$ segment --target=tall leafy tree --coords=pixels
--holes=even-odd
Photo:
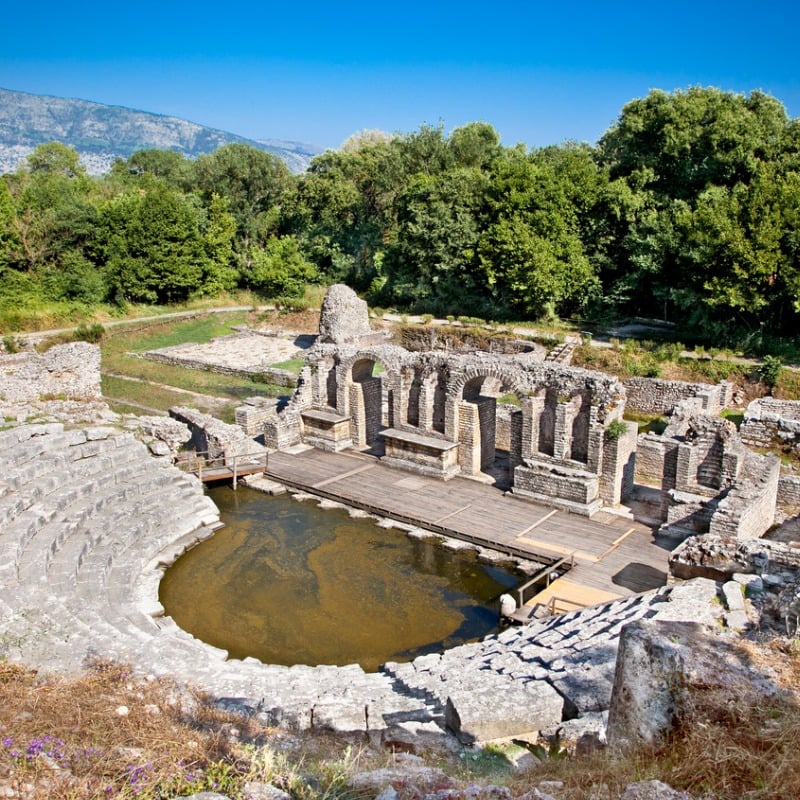
[[[121,195],[102,208],[101,219],[103,233],[99,250],[117,302],[172,303],[182,301],[205,289],[204,279],[211,273],[206,241],[203,236],[203,218],[197,208],[179,193],[171,189],[161,181],[152,181],[148,187]]]
[[[792,127],[780,102],[758,91],[746,96],[713,89],[693,88],[685,92],[666,93],[658,91],[624,106],[619,120],[598,143],[598,158],[609,169],[611,182],[603,200],[609,235],[599,258],[607,295],[627,300],[628,309],[706,325],[713,320],[746,324],[777,318],[772,288],[781,284],[774,269],[782,251],[776,226],[785,212],[777,207],[785,195],[775,194],[769,182],[780,184],[796,167]]]
[[[229,212],[236,221],[236,250],[244,259],[251,247],[263,244],[272,236],[279,232],[284,203],[290,202],[294,187],[294,181],[285,163],[274,155],[244,144],[231,144],[222,147],[210,154],[201,156],[194,162],[187,187],[199,192],[207,206],[215,194],[226,198]]]

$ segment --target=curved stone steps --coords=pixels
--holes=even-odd
[[[449,697],[472,693],[490,707],[494,698],[512,698],[518,709],[535,693],[530,687],[545,685],[570,701],[569,713],[589,711],[604,703],[619,630],[623,624],[651,613],[668,599],[669,589],[643,598],[636,597],[546,620],[440,654],[424,656],[408,664],[389,664],[382,673],[367,674],[359,667],[321,667],[265,665],[251,659],[227,659],[227,653],[194,638],[163,613],[157,594],[163,571],[184,552],[219,527],[219,512],[203,492],[199,481],[151,457],[146,448],[127,434],[96,427],[70,432],[55,424],[15,428],[0,434],[0,654],[53,669],[80,669],[91,655],[129,663],[140,672],[171,676],[212,693],[224,706],[259,715],[267,724],[332,727],[341,730],[385,729],[398,720],[440,720]]]
[[[466,644],[440,654],[430,654],[402,664],[390,663],[385,668],[401,688],[425,700],[433,710],[442,713],[449,694],[485,684],[487,674],[504,676],[523,685],[546,679],[564,696],[569,698],[572,713],[583,713],[606,708],[612,685],[617,641],[622,626],[637,619],[655,615],[657,607],[666,600],[669,590],[660,590],[646,595],[635,595],[504,631],[480,642]]]
[[[15,559],[20,581],[46,577],[54,558],[66,548],[65,558],[69,558],[71,543],[73,548],[82,548],[109,527],[106,521],[110,515],[109,509],[119,508],[123,515],[118,522],[131,512],[127,505],[135,502],[141,495],[142,488],[152,484],[152,476],[139,474],[122,483],[111,481],[98,485],[94,482],[81,484],[78,494],[66,508],[53,507],[45,517],[41,513],[35,518],[43,523],[28,535],[19,539]],[[7,528],[6,532],[12,535],[20,520],[25,521],[26,511]],[[99,529],[100,533],[92,536],[93,529]],[[80,566],[80,556],[76,565]]]

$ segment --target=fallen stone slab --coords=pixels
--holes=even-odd
[[[551,685],[543,681],[534,681],[521,685],[517,682],[491,680],[492,674],[487,672],[485,685],[453,688],[447,698],[445,709],[445,725],[463,744],[468,744],[519,735],[553,726],[562,720],[564,703],[563,698]]]

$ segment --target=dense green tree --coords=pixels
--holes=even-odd
[[[484,215],[486,176],[477,169],[459,168],[436,175],[418,174],[398,199],[398,228],[395,242],[388,250],[383,267],[388,277],[383,294],[390,300],[419,310],[450,314],[461,313],[488,313],[486,298],[476,272],[476,251]]]
[[[73,178],[85,176],[86,170],[79,162],[79,155],[75,149],[58,142],[40,144],[27,158],[28,168],[33,175],[58,175],[68,178]]]
[[[79,165],[77,151],[57,143],[39,145],[27,160],[27,164],[7,178],[9,191],[14,207],[9,245],[6,254],[8,263],[16,268],[31,272],[58,264],[64,254],[80,250],[94,235],[96,211],[91,198],[93,186],[83,167]]]
[[[174,151],[155,148],[140,150],[132,154],[127,160],[124,167],[128,174],[136,176],[147,174],[164,179],[168,185],[176,188],[185,186],[188,181],[191,170],[191,164],[181,153]]]
[[[220,291],[228,291],[234,289],[238,282],[240,275],[234,256],[234,240],[236,229],[235,219],[228,211],[228,202],[226,198],[213,194],[207,212],[207,217],[203,232],[203,236],[209,261],[203,284],[203,293],[214,294]]]
[[[201,156],[193,163],[190,173],[188,187],[199,192],[207,206],[215,194],[226,198],[229,212],[237,223],[236,239],[238,252],[244,259],[251,248],[264,244],[270,237],[278,233],[284,211],[283,204],[291,201],[294,185],[294,181],[284,162],[270,153],[242,144],[231,144],[222,147],[210,154]]]
[[[304,249],[328,281],[345,281],[361,291],[367,290],[376,279],[380,280],[379,267],[386,247],[394,239],[396,228],[396,196],[405,184],[397,141],[384,135],[349,140],[347,149],[340,152],[328,152],[315,159],[309,172],[301,179],[298,192],[297,214],[293,228],[304,242]]]
[[[305,286],[316,279],[316,271],[314,265],[305,259],[296,238],[292,236],[270,238],[263,248],[259,248],[251,252],[245,275],[247,285],[263,296],[273,299],[302,297]]]
[[[598,294],[599,285],[581,238],[584,231],[591,228],[591,216],[602,181],[589,153],[574,144],[559,148],[550,148],[527,155],[520,151],[512,151],[497,163],[489,193],[493,221],[482,233],[478,248],[480,263],[486,286],[498,314],[526,317],[551,316],[577,310]]]
[[[708,326],[714,320],[728,324],[786,324],[786,304],[775,297],[789,286],[780,269],[788,243],[781,232],[789,207],[798,202],[778,187],[793,185],[790,176],[797,173],[797,135],[780,102],[758,91],[746,96],[713,89],[696,88],[671,94],[658,91],[625,106],[618,122],[598,144],[598,159],[609,169],[611,182],[601,201],[606,221],[600,228],[602,241],[596,251],[607,298],[624,302],[622,309]]]
[[[172,303],[182,301],[205,290],[205,280],[212,272],[203,233],[203,218],[195,205],[162,182],[153,180],[147,187],[121,195],[104,206],[101,213],[102,233],[99,250],[116,302]]]
[[[710,185],[731,187],[740,182],[748,182],[756,172],[759,162],[776,159],[781,151],[788,119],[782,105],[772,97],[756,91],[747,96],[709,88],[694,87],[685,92],[652,91],[646,98],[632,101],[623,108],[618,122],[600,140],[598,149],[601,160],[609,166],[612,177],[643,175],[646,187],[667,198],[691,200]]]

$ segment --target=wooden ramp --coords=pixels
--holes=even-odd
[[[547,587],[529,600],[525,605],[532,608],[538,605],[547,607],[550,613],[561,613],[618,599],[624,595],[620,593],[614,593],[592,588],[576,582],[573,574],[569,572],[568,577],[558,578]]]
[[[567,580],[584,589],[583,594],[571,590],[571,597],[585,605],[656,588],[666,583],[669,545],[657,541],[651,529],[632,520],[601,511],[590,518],[547,507],[503,492],[483,482],[457,477],[445,482],[383,465],[376,457],[357,452],[333,453],[310,449],[297,453],[271,452],[267,470],[268,477],[285,485],[454,538],[547,565],[574,554],[574,565]]]

